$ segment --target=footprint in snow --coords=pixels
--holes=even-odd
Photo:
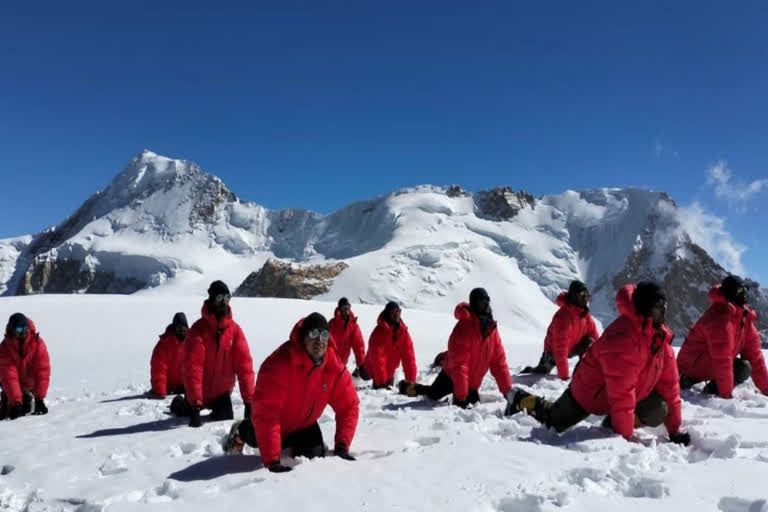
[[[765,499],[753,500],[744,499],[736,497],[722,497],[718,504],[718,509],[723,512],[768,512],[768,503]]]
[[[405,451],[408,451],[419,448],[429,446],[436,444],[440,442],[440,437],[425,436],[423,437],[419,437],[411,441],[407,441],[405,444]]]

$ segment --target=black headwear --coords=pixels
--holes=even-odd
[[[328,330],[328,323],[325,317],[321,314],[317,312],[313,312],[303,319],[302,324],[299,330],[299,340],[303,342],[308,333],[313,329]]]
[[[187,319],[185,313],[181,312],[177,312],[173,317],[172,324],[174,326],[182,325],[189,328]]]
[[[228,286],[224,282],[220,280],[215,280],[217,281],[212,282],[208,289],[208,293],[209,297],[214,297],[218,295],[231,295]]]
[[[729,275],[721,282],[721,289],[724,295],[729,302],[738,303],[743,301],[737,298],[737,293],[740,288],[746,288],[746,285],[743,279],[735,275]]]
[[[474,288],[470,293],[469,299],[470,309],[476,312],[480,312],[479,306],[481,302],[491,300],[487,292],[484,288]]]
[[[636,311],[643,316],[650,316],[651,310],[656,303],[660,301],[666,301],[665,295],[661,287],[656,282],[645,281],[637,284],[633,297],[633,303]]]
[[[7,324],[6,331],[9,333],[13,332],[17,327],[21,327],[28,328],[28,321],[26,317],[21,313],[17,312],[10,316]]]

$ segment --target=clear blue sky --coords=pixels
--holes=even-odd
[[[207,2],[212,8],[193,2],[5,2],[0,7],[0,175],[4,191],[0,206],[0,237],[30,233],[61,221],[91,194],[102,187],[142,148],[193,161],[222,178],[239,196],[273,208],[300,206],[323,212],[408,185],[458,183],[472,191],[505,183],[538,195],[599,186],[645,186],[669,192],[683,207],[698,202],[703,211],[721,218],[737,243],[747,246],[741,259],[749,274],[768,282],[768,187],[741,188],[768,175],[768,6],[763,2],[615,2],[472,2]],[[707,184],[708,168],[727,159],[730,179]]]

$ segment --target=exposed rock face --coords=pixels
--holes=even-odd
[[[452,198],[465,196],[470,195],[462,189],[459,185],[454,184],[449,186],[446,190],[446,195]]]
[[[481,191],[476,194],[476,204],[483,216],[498,220],[509,220],[516,216],[518,212],[527,206],[535,208],[535,198],[530,194],[524,191],[515,192],[509,186],[505,186],[485,191]]]
[[[81,262],[67,259],[49,259],[45,258],[35,260],[27,271],[17,293],[21,295],[43,293],[70,293],[75,292],[124,294],[133,293],[145,287],[146,283],[130,277],[120,278],[111,272],[84,267]]]
[[[342,262],[332,264],[310,265],[304,265],[300,266],[270,258],[258,272],[251,273],[235,291],[235,296],[256,297],[274,297],[308,299],[327,292],[330,288],[335,278],[349,266]]]

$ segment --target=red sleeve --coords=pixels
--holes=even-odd
[[[167,395],[167,379],[168,355],[164,347],[161,339],[156,345],[153,350],[151,360],[151,384],[152,390],[155,394],[163,397]]]
[[[599,335],[594,318],[591,314],[587,314],[587,330],[586,335],[589,336],[595,340],[599,339]]]
[[[188,336],[184,346],[184,384],[187,400],[190,404],[195,405],[202,406],[203,396],[203,375],[205,359],[205,347],[202,338],[198,332],[193,332],[192,336]]]
[[[233,360],[234,370],[237,376],[242,399],[246,403],[251,403],[253,399],[255,375],[253,368],[253,363],[248,344],[241,327],[237,326],[233,346]]]
[[[0,381],[3,390],[8,397],[8,401],[9,405],[14,405],[22,402],[22,398],[18,370],[10,353],[9,347],[4,342],[0,351]]]
[[[724,398],[731,398],[734,385],[733,366],[733,349],[735,338],[734,328],[729,315],[728,305],[724,304],[710,309],[709,315],[704,324],[704,328],[707,335],[708,350],[713,366],[715,379],[719,395]]]
[[[336,424],[335,443],[342,444],[349,449],[354,436],[358,420],[359,412],[359,399],[350,375],[345,368],[340,373],[329,401],[329,405],[333,408],[336,418]]]
[[[459,401],[463,401],[467,399],[468,391],[469,366],[471,338],[472,334],[468,331],[472,329],[472,325],[467,322],[459,321],[454,328],[449,338],[447,358],[450,358],[452,369],[451,377],[453,384],[453,390],[454,398]]]
[[[50,381],[50,376],[51,370],[49,354],[46,346],[43,340],[38,335],[38,346],[35,361],[34,371],[35,375],[34,396],[37,398],[43,399],[46,397]]]
[[[417,368],[412,339],[408,330],[405,330],[401,340],[398,344],[406,382],[416,382]]]
[[[665,423],[668,433],[673,434],[678,432],[682,423],[681,404],[678,370],[674,351],[670,344],[665,344],[664,365],[662,374],[655,387],[656,392],[665,400],[668,406],[668,412]]]
[[[367,370],[372,378],[375,385],[380,386],[386,382],[386,352],[384,344],[386,335],[382,333],[382,330],[377,327],[372,333],[369,340],[369,349],[367,359],[369,363]]]
[[[504,395],[511,389],[512,383],[506,358],[505,352],[498,330],[494,330],[493,337],[494,355],[490,365],[490,370],[497,383],[500,392]]]
[[[761,348],[760,338],[754,323],[750,323],[747,331],[744,345],[742,351],[742,356],[746,358],[750,363],[752,367],[752,379],[757,388],[764,394],[768,394],[768,372]]]
[[[360,327],[356,322],[354,329],[353,337],[352,342],[352,346],[354,353],[357,367],[358,366],[362,365],[365,359],[365,345],[363,336]]]
[[[633,434],[636,403],[636,384],[638,379],[639,369],[636,360],[636,348],[632,335],[626,331],[616,330],[603,346],[599,358],[600,363],[605,379],[605,386],[610,408],[610,413],[613,430],[627,439],[631,438]]]
[[[259,370],[254,392],[252,406],[252,421],[259,449],[264,465],[268,466],[280,460],[281,444],[281,428],[280,419],[283,408],[286,404],[286,385],[285,378],[281,378],[281,366],[277,355],[273,354],[263,363]]]
[[[576,330],[572,316],[565,308],[561,308],[554,316],[550,327],[552,352],[557,367],[558,377],[563,380],[569,379],[569,372],[568,357],[573,338]]]

